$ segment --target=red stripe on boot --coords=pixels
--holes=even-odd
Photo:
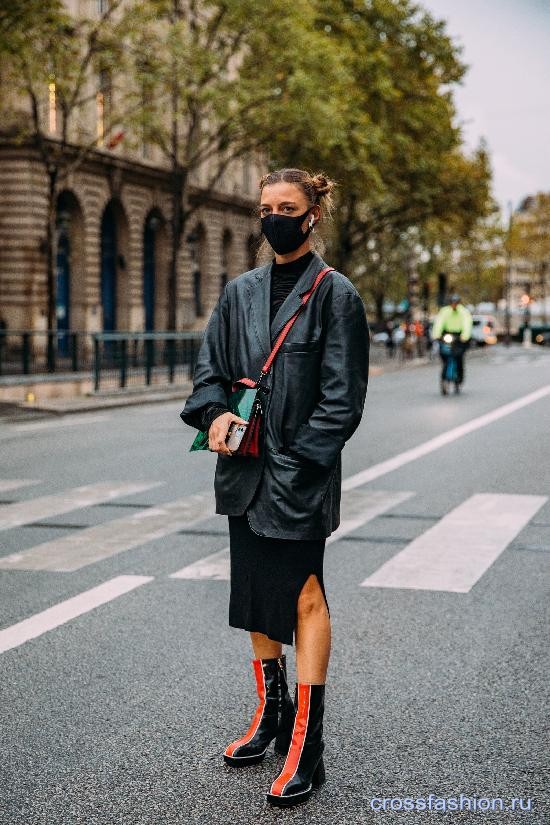
[[[291,744],[281,773],[272,784],[270,793],[274,795],[282,795],[288,782],[296,775],[304,745],[308,725],[310,706],[311,684],[298,684],[298,706],[292,736]]]
[[[225,751],[225,755],[229,756],[233,756],[236,749],[242,745],[247,744],[254,736],[260,724],[264,711],[266,703],[266,693],[265,678],[261,659],[254,659],[253,663],[256,680],[257,690],[260,699],[260,703],[257,708],[250,726],[246,734],[241,738],[230,744]]]

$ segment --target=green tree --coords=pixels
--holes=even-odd
[[[259,153],[275,155],[278,142],[296,134],[306,120],[313,135],[321,139],[329,133],[327,121],[327,101],[318,93],[323,81],[338,73],[338,56],[334,48],[324,49],[324,37],[316,31],[312,5],[308,0],[287,0],[259,5],[255,0],[208,0],[199,3],[180,0],[145,0],[139,7],[143,22],[133,41],[136,90],[143,104],[136,124],[143,140],[159,147],[171,170],[173,202],[171,221],[172,246],[169,279],[170,310],[169,327],[176,327],[176,277],[180,249],[191,216],[208,197],[232,162]],[[201,185],[201,196],[190,194],[194,173],[200,169],[206,170],[207,178]]]
[[[332,141],[317,142],[305,127],[297,137],[294,133],[278,142],[272,159],[275,166],[292,157],[298,165],[321,166],[341,183],[331,259],[342,269],[352,271],[356,266],[365,267],[365,289],[376,280],[376,304],[381,307],[387,257],[392,244],[402,246],[409,230],[435,218],[449,222],[465,234],[486,208],[490,178],[486,148],[482,146],[470,157],[463,152],[451,91],[467,70],[460,59],[460,51],[445,32],[445,25],[408,0],[325,0],[317,3],[316,27],[325,34],[326,43],[337,47],[342,66],[331,96],[331,112],[335,112]],[[369,242],[380,267],[373,267],[372,255],[367,252]]]

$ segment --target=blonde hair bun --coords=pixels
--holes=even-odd
[[[321,172],[311,176],[311,183],[319,198],[332,194],[336,185],[335,182],[328,178]]]

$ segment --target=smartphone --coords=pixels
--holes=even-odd
[[[233,422],[229,428],[226,443],[229,449],[233,452],[237,451],[241,442],[248,425],[246,424],[238,424],[237,422]]]

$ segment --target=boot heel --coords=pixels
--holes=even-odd
[[[292,727],[288,730],[284,730],[279,732],[275,740],[274,750],[278,753],[283,755],[287,754],[290,747],[291,742],[292,738]]]
[[[322,756],[312,776],[312,784],[314,787],[318,787],[323,784],[326,780],[325,770],[323,758]]]

